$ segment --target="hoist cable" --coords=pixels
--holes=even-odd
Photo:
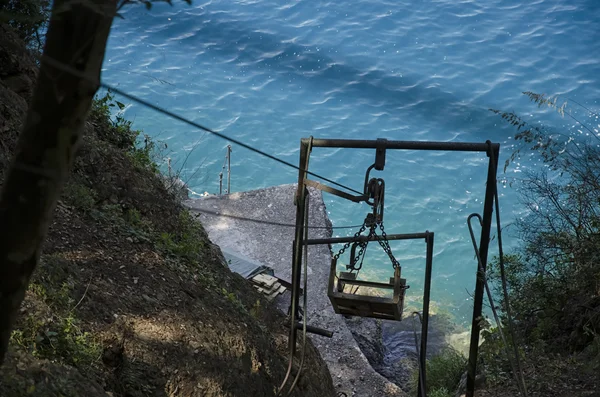
[[[522,393],[520,382],[517,374],[517,370],[514,364],[510,354],[508,351],[508,343],[503,331],[501,324],[492,295],[485,272],[483,268],[483,265],[471,223],[472,217],[477,217],[481,227],[482,221],[481,216],[476,213],[472,213],[467,219],[468,226],[472,242],[476,255],[478,263],[478,275],[483,281],[484,285],[494,318],[496,322],[501,339],[505,347],[505,352],[515,378],[519,387],[520,392]]]
[[[517,368],[519,372],[523,396],[527,397],[528,393],[521,363],[514,330],[512,316],[510,306],[504,262],[502,238],[502,233],[500,219],[498,192],[496,188],[495,195],[495,201],[496,219],[498,239],[499,257],[499,261],[501,277],[501,281],[503,292],[508,326],[514,352]]]
[[[518,373],[515,373],[519,387],[524,397],[528,395],[519,353],[513,326],[506,278],[504,266],[504,260],[502,238],[502,231],[500,219],[499,200],[498,190],[496,181],[495,181],[494,197],[495,201],[496,223],[498,238],[499,260],[503,293],[504,294],[505,306],[509,331],[512,341],[513,350],[515,357]],[[487,141],[490,147],[489,151],[491,164],[497,164],[497,160],[494,152],[491,148],[491,142]],[[494,175],[496,175],[497,169],[494,170]]]
[[[480,215],[476,213],[469,215],[467,222],[478,263],[478,271],[479,275],[482,279],[500,335],[505,347],[505,352],[521,395],[527,397],[527,392],[514,332],[513,333],[512,320],[509,306],[507,286],[504,268],[503,249],[501,234],[501,227],[499,209],[498,189],[496,184],[494,195],[494,202],[496,214],[496,224],[498,236],[499,257],[499,261],[501,272],[502,285],[507,313],[509,329],[512,339],[512,344],[517,365],[513,361],[509,352],[509,345],[504,334],[488,282],[474,234],[471,223],[471,218],[477,217],[482,226],[482,219]],[[490,164],[496,164],[495,153],[490,148]],[[496,170],[494,169],[494,175],[496,175]]]
[[[290,377],[292,371],[294,358],[294,350],[291,346],[295,346],[295,339],[291,341],[291,336],[294,332],[296,326],[295,321],[295,305],[292,303],[290,317],[290,349],[288,360],[288,368],[285,376],[275,395],[275,397],[281,396],[281,394]],[[304,322],[303,329],[303,340],[302,361],[303,363],[306,341],[306,325],[307,287],[307,255],[306,255],[304,259],[304,268],[305,272],[304,279],[304,288],[303,299],[304,309],[303,318]],[[309,215],[308,206],[310,194],[306,194],[306,189],[301,193],[304,197],[304,218],[303,223],[305,227],[308,223]],[[294,255],[302,253],[301,249],[294,243]],[[298,377],[296,377],[291,388],[288,392],[287,396],[291,395],[292,388],[295,387]],[[308,234],[308,229],[304,228],[304,238],[306,241]],[[308,245],[304,244],[304,250],[306,254],[307,252]],[[294,296],[292,296],[292,302],[294,302]],[[301,372],[299,370],[297,375]]]
[[[356,277],[358,280],[358,276],[362,267],[365,256],[366,258],[366,254],[368,247],[368,243],[365,243],[365,246],[363,254],[361,258],[360,266],[359,267],[356,271]],[[352,294],[356,294],[358,291],[360,287],[360,285],[358,285],[353,292],[351,291]]]
[[[238,220],[251,222],[276,226],[293,227],[297,225],[280,222],[270,221],[254,218],[249,218],[235,215],[225,214],[221,213],[221,212],[202,209],[192,208],[194,207],[188,207],[191,211],[199,213],[195,216],[198,217],[202,214],[215,216],[220,217],[225,217],[234,219]],[[362,225],[350,225],[346,226],[308,226],[309,229],[355,229],[360,227]]]
[[[303,260],[304,268],[304,277],[303,284],[304,288],[303,299],[303,340],[300,364],[295,378],[286,396],[290,396],[299,380],[302,373],[305,357],[307,334],[307,303],[308,287],[307,283],[308,269],[308,245],[304,243],[304,256]],[[305,208],[304,235],[304,241],[308,240],[308,233],[309,211],[309,193],[306,196]]]
[[[220,138],[231,142],[246,149],[282,164],[318,178],[337,186],[360,195],[364,193],[310,171],[303,169],[300,167],[254,147],[250,145],[197,123],[166,109],[117,88],[91,77],[80,71],[64,63],[47,56],[48,55],[42,55],[41,60],[62,71],[87,81],[93,84],[97,84],[101,87],[105,88],[148,108],[194,127],[210,133]]]

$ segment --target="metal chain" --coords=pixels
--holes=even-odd
[[[395,269],[399,268],[400,266],[399,262],[397,261],[392,252],[391,248],[387,239],[387,235],[384,229],[384,227],[383,223],[379,223],[379,224],[382,234],[381,239],[378,235],[378,241],[384,250],[388,255],[391,261],[394,268]]]
[[[350,247],[351,243],[352,242],[347,242],[338,253],[334,255],[334,259],[337,260],[346,250],[346,249]],[[363,224],[359,230],[355,233],[354,238],[356,238],[360,236],[366,229],[366,225],[364,222]]]
[[[392,263],[394,269],[400,268],[400,265],[398,261],[394,256],[388,241],[387,239],[387,235],[384,228],[383,222],[376,222],[370,226],[369,238],[374,235],[379,243],[388,256]],[[333,256],[336,261],[350,246],[352,242],[347,242],[338,253]],[[354,236],[356,238],[360,236],[366,229],[369,218],[368,216],[358,232],[356,232]],[[363,254],[367,244],[368,244],[368,240],[360,244],[360,249],[356,258],[360,258]],[[348,267],[349,270],[356,271],[360,270],[361,266],[357,268],[352,262]],[[381,230],[381,238],[376,232],[377,225],[378,223]]]
[[[359,258],[362,258],[368,244],[368,240],[363,242],[359,243],[360,248],[355,261],[352,261],[355,258],[351,258],[351,262],[347,267],[348,270],[355,271],[359,271],[361,270],[363,261],[361,259],[360,261],[360,265],[357,267],[354,265],[359,262]],[[375,234],[373,225],[370,229],[369,235],[368,236],[370,237]]]

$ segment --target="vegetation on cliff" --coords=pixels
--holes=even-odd
[[[545,106],[555,110],[564,117],[570,118],[576,127],[571,131],[564,131],[530,122],[513,112],[493,111],[517,129],[517,149],[505,163],[505,172],[523,155],[536,156],[541,160],[541,167],[523,172],[523,177],[509,182],[518,189],[527,214],[516,222],[515,226],[522,243],[519,250],[505,256],[506,285],[509,293],[514,326],[518,344],[524,363],[524,373],[530,396],[592,396],[600,387],[600,267],[598,263],[600,256],[600,141],[597,128],[587,125],[587,121],[597,122],[598,114],[574,102],[584,115],[574,114],[564,103],[559,105],[556,99],[530,92],[524,92],[539,107]],[[486,340],[481,349],[483,367],[488,375],[490,389],[500,396],[517,394],[497,328],[491,326],[484,334]],[[490,264],[489,276],[498,287],[497,296],[501,298],[501,270],[497,259]],[[503,320],[505,327],[509,320],[504,309]],[[507,302],[500,298],[500,308],[506,308]]]
[[[81,142],[50,218],[38,265],[33,274],[10,335],[9,349],[0,372],[0,396],[245,396],[250,395],[273,396],[284,377],[287,365],[287,330],[283,325],[283,318],[240,276],[229,271],[218,248],[211,243],[201,226],[179,203],[180,192],[159,173],[155,161],[156,147],[149,139],[144,141],[128,121],[113,116],[120,105],[109,93],[103,93],[91,102],[91,111],[82,124]],[[0,179],[5,190],[9,167],[23,138],[23,123],[32,104],[36,83],[40,84],[37,63],[23,41],[32,39],[29,28],[21,29],[20,16],[13,13],[13,19],[0,26]],[[304,374],[293,395],[300,396],[332,396],[334,392],[331,378],[317,351],[308,343]],[[3,1],[0,10],[13,12],[18,2]]]

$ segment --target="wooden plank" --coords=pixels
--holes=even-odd
[[[258,274],[252,278],[252,280],[267,287],[271,287],[273,284],[277,282],[277,278],[264,274]]]
[[[279,295],[285,291],[286,289],[286,288],[282,286],[278,286],[280,287],[275,290],[274,290],[269,293],[268,294],[269,297],[273,297],[273,298]]]
[[[278,283],[276,283],[271,286],[272,287],[266,288],[263,287],[263,288],[265,291],[265,293],[270,294],[274,292],[279,290],[282,286]]]
[[[361,280],[356,280],[340,279],[346,286],[351,285],[358,286],[362,286],[374,288],[389,289],[393,289],[394,287],[393,283],[389,284],[384,283],[376,282]]]
[[[397,303],[388,299],[388,302],[372,302],[359,299],[350,299],[335,296],[330,297],[336,313],[347,315],[378,318],[396,320],[401,320],[403,308],[401,302]]]

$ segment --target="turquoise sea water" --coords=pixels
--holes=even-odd
[[[487,109],[516,110],[528,120],[539,120],[578,134],[575,122],[531,105],[521,92],[527,90],[570,98],[595,109],[599,97],[600,3],[596,0],[541,0],[526,2],[513,0],[457,1],[451,0],[405,1],[371,0],[307,1],[240,0],[236,1],[193,1],[193,6],[174,0],[175,6],[156,4],[150,12],[142,6],[127,6],[123,11],[124,20],[115,20],[102,73],[104,81],[292,163],[298,162],[300,138],[312,135],[319,138],[376,139],[501,142],[501,165],[512,152],[514,131]],[[436,232],[432,298],[463,322],[470,321],[471,301],[469,295],[474,286],[476,265],[465,219],[472,212],[482,212],[487,162],[486,154],[437,152],[389,151],[385,171],[373,173],[386,179],[385,225],[387,233],[408,233],[428,230]],[[227,142],[132,103],[124,114],[146,133],[167,142],[174,169],[182,168],[182,177],[194,191],[216,193]],[[242,191],[297,181],[297,172],[234,145],[232,156],[232,191]],[[310,169],[361,191],[365,170],[374,160],[374,151],[343,149],[314,149]],[[408,299],[418,299],[422,292],[425,243],[392,243],[409,284]],[[361,224],[368,208],[327,195],[325,199],[334,226]],[[503,227],[525,214],[519,205],[516,187],[500,186]],[[364,275],[379,278],[389,277],[392,267],[382,250],[374,245],[368,251]],[[527,157],[498,177],[504,183],[541,164],[534,157]],[[520,244],[510,226],[503,235],[507,250]],[[354,234],[354,230],[335,230],[336,235]],[[575,106],[571,110],[583,118],[587,114]]]

